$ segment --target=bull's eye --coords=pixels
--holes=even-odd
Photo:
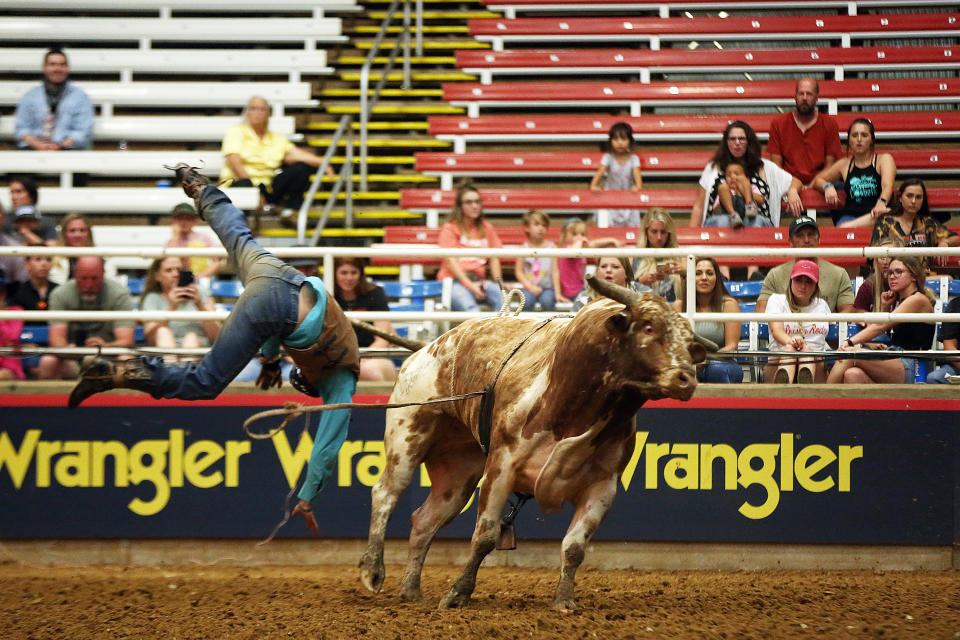
[[[643,323],[641,330],[644,334],[649,335],[654,335],[656,332],[655,328],[652,322],[648,321]]]

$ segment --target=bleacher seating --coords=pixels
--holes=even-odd
[[[628,107],[632,116],[640,115],[641,109],[698,106],[751,108],[761,106],[779,106],[790,107],[794,105],[795,80],[634,82],[499,82],[486,85],[478,83],[443,83],[444,99],[454,105],[467,107],[469,116],[478,116],[481,107],[535,107],[539,108],[598,107]],[[820,82],[820,99],[831,113],[837,113],[839,105],[861,106],[867,104],[960,103],[960,82],[955,78],[899,78],[895,79],[854,79]]]
[[[156,13],[161,17],[169,17],[172,12],[236,13],[264,12],[264,3],[260,0],[126,0],[122,6],[123,12],[133,12]],[[322,17],[324,11],[334,11],[338,12],[355,11],[361,9],[351,0],[276,0],[271,2],[269,8],[271,14],[288,12],[303,13],[310,13],[316,17]],[[113,0],[69,0],[69,6],[65,7],[63,0],[29,0],[29,8],[36,11],[69,9],[74,12],[116,12],[119,5]],[[0,8],[22,10],[25,4],[19,0],[0,0]]]
[[[236,42],[240,43],[259,42],[302,42],[305,49],[314,49],[317,42],[332,43],[344,42],[348,39],[341,34],[341,20],[337,18],[209,18],[97,17],[85,16],[73,17],[7,16],[3,17],[3,28],[0,32],[0,41],[37,41],[48,44],[52,38],[56,41],[137,42],[142,49],[150,48],[152,41],[175,42]]]
[[[129,82],[138,74],[165,75],[278,75],[287,76],[290,82],[299,82],[301,74],[324,75],[332,73],[333,69],[327,65],[327,56],[325,50],[273,49],[98,49],[72,49],[66,49],[72,74],[106,73],[119,74],[121,80]],[[21,72],[38,66],[46,49],[0,48],[0,72]]]
[[[179,115],[175,116],[136,115],[138,116],[126,116],[94,117],[94,141],[122,141],[129,142],[148,141],[152,142],[215,143],[219,145],[229,127],[240,122],[240,117],[232,115],[224,116],[213,115],[201,116]],[[295,118],[291,116],[280,116],[270,118],[269,129],[295,141],[302,139],[302,135],[295,132]],[[0,136],[10,140],[14,134],[14,119],[12,115],[0,117]]]
[[[167,107],[244,107],[252,95],[262,95],[273,107],[273,116],[282,116],[285,107],[306,107],[318,105],[318,101],[312,99],[310,82],[146,82],[83,82],[77,83],[88,95],[93,103],[101,107],[101,115],[112,116],[114,106]],[[36,81],[0,81],[0,106],[15,106],[27,90],[37,85]]]
[[[950,70],[960,68],[960,59],[953,56],[953,46],[890,47],[828,47],[818,48],[751,49],[680,48],[655,50],[639,49],[572,49],[487,51],[471,50],[456,51],[457,66],[468,73],[480,74],[481,83],[490,84],[494,75],[621,75],[630,74],[638,76],[641,82],[650,82],[651,75],[674,72],[733,73],[755,72],[802,73],[819,72],[832,74],[834,80],[843,80],[846,72],[912,70]]]
[[[486,189],[480,188],[485,213],[521,213],[533,208],[540,208],[552,213],[578,213],[591,212],[597,209],[624,208],[647,209],[653,207],[661,207],[673,212],[688,212],[695,199],[696,190],[654,189],[639,192],[617,191],[606,191],[595,193],[587,189]],[[441,212],[448,212],[454,201],[455,194],[452,190],[429,189],[403,189],[401,193],[401,206],[410,211],[426,213],[428,226],[437,226]],[[960,187],[948,188],[927,188],[930,209],[952,211],[960,208]],[[807,210],[828,210],[823,194],[817,190],[803,189],[800,195]]]
[[[44,214],[61,214],[71,212],[90,214],[111,213],[115,214],[168,215],[174,205],[187,200],[181,190],[172,188],[140,187],[85,187],[77,188],[39,187],[38,206]],[[234,188],[224,190],[239,209],[252,210],[259,206],[260,192],[256,187]],[[1,187],[0,192],[0,200],[9,202],[9,187]]]
[[[486,115],[477,117],[459,116],[432,116],[429,120],[429,132],[440,139],[453,141],[455,153],[464,153],[467,142],[514,142],[549,141],[553,142],[606,141],[611,126],[619,121],[629,123],[638,142],[655,141],[681,142],[686,141],[720,141],[720,135],[730,121],[739,120],[747,122],[764,141],[768,136],[772,113],[732,114],[658,114],[639,116],[584,115],[576,114],[552,115]],[[954,139],[960,137],[960,111],[939,112],[874,112],[840,113],[835,116],[843,138],[851,122],[858,117],[868,117],[874,125],[880,142],[893,139],[914,141],[923,138]]]
[[[16,171],[31,174],[61,174],[61,187],[72,187],[72,174],[79,173],[98,175],[151,177],[171,178],[172,174],[164,165],[172,166],[185,160],[198,167],[203,175],[218,176],[224,162],[222,154],[217,151],[204,152],[188,151],[74,151],[67,154],[54,151],[33,151],[27,154],[20,151],[0,151],[0,167],[16,167]]]
[[[505,42],[534,42],[617,41],[633,43],[647,41],[652,49],[658,49],[663,41],[688,41],[698,39],[721,40],[765,40],[779,42],[790,39],[815,40],[831,39],[840,42],[842,46],[849,46],[852,40],[883,38],[889,39],[919,37],[951,37],[955,34],[960,13],[937,13],[866,14],[862,15],[733,15],[725,17],[634,17],[630,16],[598,17],[476,18],[469,21],[470,34],[479,40],[490,42],[495,50],[502,50]]]
[[[462,154],[443,152],[417,152],[416,157],[416,168],[418,172],[441,177],[441,189],[451,189],[455,177],[530,177],[592,176],[600,165],[601,152],[470,152]],[[638,151],[643,176],[681,176],[691,178],[699,176],[713,156],[713,151],[670,151],[648,152]],[[960,149],[892,149],[892,154],[899,172],[914,175],[928,174],[941,175],[960,173]]]
[[[98,247],[130,247],[163,248],[170,239],[173,228],[169,225],[114,225],[94,224],[92,228],[94,245]],[[105,269],[108,275],[113,276],[121,272],[132,270],[146,270],[150,265],[153,259],[133,256],[105,258]],[[195,225],[194,231],[205,234],[220,246],[216,234],[206,225]],[[185,201],[185,197],[179,190],[169,189],[165,191],[177,192],[179,196],[165,211],[168,215],[173,205]],[[120,189],[111,189],[107,191],[117,191]]]

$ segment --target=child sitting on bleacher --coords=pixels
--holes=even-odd
[[[590,184],[591,191],[598,192],[605,190],[627,190],[638,193],[642,186],[640,158],[633,151],[633,131],[629,124],[620,121],[610,128],[606,151],[601,159],[601,165],[597,170]],[[636,227],[640,225],[640,209],[607,209],[597,211],[599,226],[622,227]]]
[[[553,278],[557,301],[570,304],[584,290],[587,258],[583,257],[556,258]],[[587,224],[579,218],[571,217],[563,226],[560,237],[560,247],[565,248],[588,248],[615,247],[619,246],[619,242],[613,238],[603,238],[591,241],[587,239]]]
[[[16,319],[0,320],[0,346],[6,347],[15,345],[19,342],[19,338],[23,328],[23,320]],[[20,359],[16,357],[6,357],[0,356],[0,380],[8,380],[12,379],[23,380],[25,376]],[[18,306],[12,306],[8,307],[6,303],[7,283],[4,273],[0,269],[0,310],[23,310]]]
[[[525,298],[524,311],[533,311],[538,303],[543,311],[555,311],[556,297],[553,279],[553,258],[539,257],[517,257],[515,264],[515,274],[522,287]],[[550,223],[549,214],[539,209],[531,209],[523,215],[523,227],[526,238],[523,244],[524,248],[553,248],[555,244],[546,238]]]

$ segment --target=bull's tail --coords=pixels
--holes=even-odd
[[[351,324],[356,328],[369,332],[374,335],[382,338],[393,344],[403,347],[413,352],[417,351],[427,345],[427,342],[405,338],[381,330],[371,324],[356,320],[351,320]]]

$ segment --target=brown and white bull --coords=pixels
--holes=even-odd
[[[479,565],[499,540],[501,513],[512,491],[533,494],[545,515],[558,511],[567,500],[576,510],[562,543],[561,570],[553,607],[567,610],[573,608],[575,573],[584,558],[586,546],[612,504],[618,480],[635,447],[633,416],[646,400],[662,398],[690,399],[697,385],[694,365],[705,360],[705,348],[696,342],[687,322],[657,295],[639,293],[599,280],[590,283],[606,297],[589,304],[572,318],[557,318],[538,330],[510,357],[496,384],[488,455],[481,451],[478,428],[481,399],[388,410],[385,435],[386,463],[384,472],[372,490],[372,513],[368,544],[360,562],[361,580],[370,591],[379,592],[384,582],[383,546],[387,521],[421,462],[425,463],[432,484],[428,498],[413,514],[408,560],[401,586],[401,598],[407,601],[421,600],[420,579],[425,556],[436,533],[460,512],[481,480],[477,519],[468,566],[440,601],[440,608],[465,606],[474,590]],[[511,316],[466,321],[408,358],[400,373],[390,402],[416,402],[484,389],[516,345],[540,322]]]

